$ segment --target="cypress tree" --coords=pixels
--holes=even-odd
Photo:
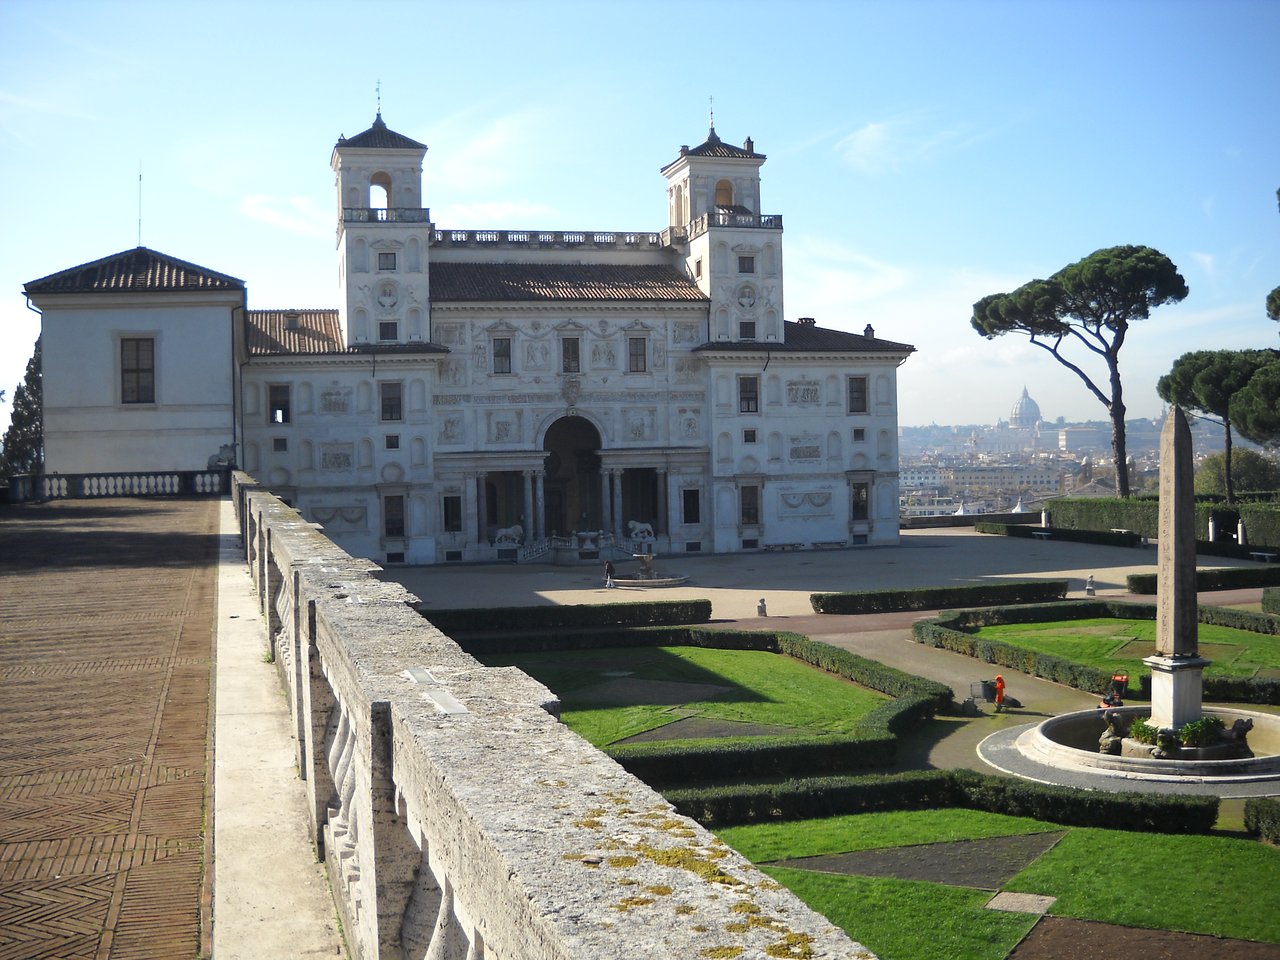
[[[7,476],[39,474],[43,467],[42,391],[42,362],[41,339],[37,338],[32,356],[27,365],[24,380],[15,390],[10,425],[4,435],[2,443],[3,453],[0,459],[0,474]]]

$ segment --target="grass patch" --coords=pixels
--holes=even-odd
[[[854,733],[865,716],[889,698],[785,656],[767,652],[691,647],[633,647],[612,649],[597,655],[574,651],[484,657],[488,665],[514,665],[539,680],[561,697],[563,722],[596,746],[604,746],[682,718],[690,717],[791,727],[812,735]]]
[[[760,863],[787,858],[796,858],[927,843],[968,840],[1062,830],[1061,826],[1023,817],[1014,817],[960,808],[845,815],[792,822],[768,823],[722,828],[716,832],[724,841],[754,862]]]
[[[797,896],[884,960],[1002,960],[1035,923],[1035,916],[986,910],[984,905],[991,896],[988,892],[914,881],[826,874],[786,868],[768,868],[764,871],[794,892]]]
[[[1057,896],[1053,915],[1150,928],[1280,943],[1280,849],[1245,840],[1210,836],[1172,836],[1076,827],[1050,851],[1007,883],[1006,890]]]
[[[1131,679],[1150,671],[1141,661],[1154,651],[1157,626],[1155,621],[1100,618],[982,626],[972,633],[981,639],[998,641],[1039,653],[1053,655],[1102,670],[1128,669]],[[1202,623],[1198,625],[1200,650],[1213,661],[1205,674],[1246,678],[1256,676],[1259,670],[1280,669],[1280,637]]]

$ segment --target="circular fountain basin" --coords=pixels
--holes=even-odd
[[[1211,759],[1161,759],[1103,754],[1098,752],[1098,742],[1106,727],[1103,710],[1096,709],[1065,714],[1051,718],[1021,734],[1016,741],[1017,750],[1029,759],[1055,767],[1102,772],[1139,779],[1194,779],[1226,782],[1271,779],[1280,774],[1280,716],[1251,711],[1220,707],[1204,709],[1204,715],[1219,717],[1228,728],[1238,719],[1253,719],[1253,727],[1247,739],[1253,758]],[[1117,713],[1128,716],[1146,716],[1150,714],[1149,706],[1115,708]]]

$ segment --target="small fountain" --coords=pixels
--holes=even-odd
[[[1152,669],[1150,707],[1127,707],[1082,711],[1053,717],[1017,736],[1016,749],[1027,760],[1059,770],[1082,770],[1141,780],[1176,780],[1189,777],[1209,784],[1280,779],[1280,716],[1229,708],[1202,708],[1203,672],[1210,662],[1199,655],[1195,562],[1195,542],[1190,431],[1184,413],[1175,406],[1162,430],[1160,491],[1156,653],[1143,661]],[[990,760],[998,745],[988,749],[986,740],[979,751]]]

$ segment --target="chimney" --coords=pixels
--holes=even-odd
[[[744,149],[750,153],[754,153],[754,148],[753,139],[748,136],[744,142]]]
[[[869,338],[875,338],[875,333],[874,329],[870,323],[865,328],[863,333],[864,337]]]
[[[814,317],[800,317],[798,320],[798,324],[802,326],[812,327],[816,325]]]

